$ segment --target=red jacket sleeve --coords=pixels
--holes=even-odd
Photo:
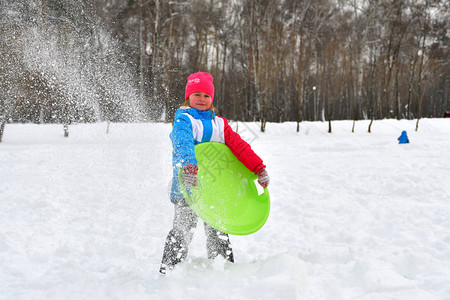
[[[266,167],[263,163],[262,159],[251,149],[250,145],[241,138],[240,135],[233,131],[229,125],[227,120],[221,117],[224,121],[224,133],[225,143],[240,162],[242,162],[251,172],[257,173],[261,169]]]

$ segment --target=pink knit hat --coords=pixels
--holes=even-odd
[[[203,92],[211,96],[213,102],[214,96],[214,91],[213,78],[211,74],[204,72],[198,72],[190,75],[189,75],[187,83],[185,90],[185,99],[188,99],[190,95],[194,93]]]

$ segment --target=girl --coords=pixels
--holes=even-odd
[[[207,142],[218,142],[226,144],[237,158],[250,170],[258,176],[258,181],[261,186],[267,187],[269,183],[269,177],[262,160],[254,153],[249,144],[244,141],[238,134],[231,129],[226,119],[215,115],[215,109],[213,105],[214,93],[213,77],[209,73],[197,72],[189,76],[185,90],[185,101],[182,107],[176,111],[173,129],[170,135],[173,148],[173,175],[170,201],[175,204],[175,215],[172,229],[166,238],[160,272],[165,275],[167,269],[171,269],[186,258],[188,251],[188,246],[192,239],[197,222],[197,217],[187,204],[180,190],[178,179],[178,172],[182,168],[184,184],[188,187],[196,186],[198,169],[194,148],[196,144]],[[204,225],[207,241],[207,253],[210,260],[220,255],[230,262],[234,262],[233,254],[228,235],[213,228],[205,223]]]

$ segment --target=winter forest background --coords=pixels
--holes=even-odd
[[[187,74],[201,70],[211,72],[215,79],[216,94],[214,103],[221,115],[233,120],[260,121],[262,131],[266,121],[275,122],[313,120],[408,119],[427,117],[441,117],[449,107],[449,2],[442,0],[243,0],[239,1],[201,0],[188,1],[132,0],[0,0],[0,117],[3,128],[6,122],[62,123],[110,121],[171,121],[174,111],[182,102]]]

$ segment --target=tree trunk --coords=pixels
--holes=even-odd
[[[415,130],[418,131],[419,120],[420,120],[422,112],[422,106],[424,93],[422,90],[422,82],[423,78],[422,77],[423,67],[425,52],[425,43],[426,37],[424,34],[423,39],[420,61],[419,67],[418,80],[418,93],[419,99],[418,108],[418,112],[416,126]]]
[[[140,0],[139,4],[140,8],[139,21],[139,70],[139,100],[142,104],[143,100],[144,96],[143,97],[144,89],[144,54],[146,46],[143,42],[144,42],[143,37],[144,26],[143,13],[143,7],[142,0]]]
[[[394,96],[395,94],[396,108],[397,120],[400,120],[402,116],[401,117],[402,113],[400,98],[399,89],[399,64],[398,59],[397,57],[396,66],[395,83]]]
[[[225,93],[226,85],[225,75],[226,76],[225,70],[227,55],[227,40],[225,40],[223,47],[223,55],[221,81],[221,85],[220,83],[221,89],[221,93],[222,103],[225,103],[225,99],[226,91]],[[234,110],[232,114],[234,119],[236,119],[236,116]]]
[[[6,122],[6,118],[2,118],[1,120],[0,127],[0,142],[1,144],[2,140],[3,135]]]
[[[371,127],[373,123],[374,119],[372,115],[372,117],[370,123],[368,127],[368,133],[371,133]]]
[[[298,92],[297,99],[297,132],[299,132],[299,130],[301,119],[301,108],[302,88],[302,80],[303,60],[303,37],[304,36],[300,35],[300,41],[299,48],[300,46],[299,53],[299,68],[298,72],[297,89],[297,94]]]
[[[68,124],[63,124],[64,136],[65,138],[69,137],[69,128]]]

